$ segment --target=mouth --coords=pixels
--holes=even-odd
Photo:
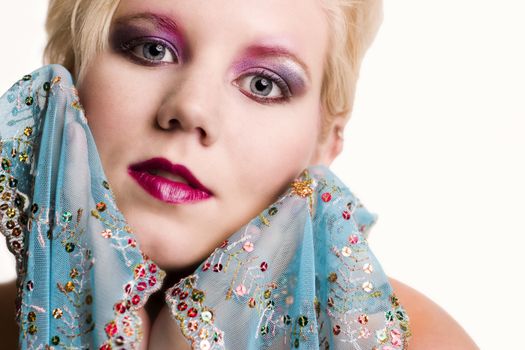
[[[128,171],[129,175],[149,194],[155,198],[164,202],[172,204],[181,204],[197,202],[210,198],[213,194],[210,190],[205,187],[184,165],[171,163],[168,159],[160,158],[154,158],[129,166]]]

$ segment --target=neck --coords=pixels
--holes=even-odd
[[[200,262],[196,264],[188,267],[177,269],[165,269],[166,275],[161,288],[150,296],[144,308],[145,308],[149,319],[152,323],[156,319],[163,306],[166,305],[165,300],[165,294],[166,290],[173,286],[177,282],[193,273],[200,264]]]

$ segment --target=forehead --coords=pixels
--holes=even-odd
[[[328,39],[328,27],[324,10],[320,0],[147,0],[121,0],[114,19],[116,19],[148,13],[166,17],[172,19],[189,49],[218,48],[223,50],[226,46],[237,52],[254,44],[267,45],[274,45],[288,49],[308,64],[312,70],[322,65]]]

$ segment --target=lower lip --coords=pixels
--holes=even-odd
[[[149,194],[157,199],[172,204],[181,204],[197,202],[210,198],[210,194],[202,190],[193,188],[186,184],[179,182],[172,181],[163,177],[151,174],[147,172],[133,170],[129,169],[128,172],[142,188],[146,190]]]

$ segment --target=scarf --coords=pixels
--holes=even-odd
[[[103,169],[70,73],[61,65],[47,65],[20,79],[0,99],[0,138],[1,158],[0,181],[0,229],[16,259],[18,296],[16,302],[20,349],[138,349],[142,337],[141,320],[137,312],[162,285],[165,272],[143,253],[124,217],[119,210]],[[367,243],[369,229],[377,221],[377,215],[368,211],[354,194],[326,166],[311,166],[303,171],[279,198],[256,217],[229,237],[192,273],[167,290],[165,299],[173,318],[192,349],[376,349],[389,350],[406,348],[410,333],[408,316],[396,297],[386,276]]]

